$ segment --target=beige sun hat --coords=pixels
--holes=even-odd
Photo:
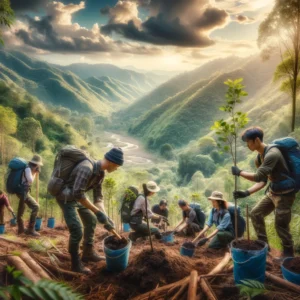
[[[227,202],[223,197],[223,193],[218,191],[213,191],[211,195],[211,196],[208,197],[208,200],[219,200]]]
[[[42,157],[40,155],[36,154],[35,154],[29,162],[40,166],[43,166],[42,159]]]
[[[153,181],[149,181],[146,185],[148,191],[152,192],[156,192],[155,193],[159,191],[160,191],[160,187]]]

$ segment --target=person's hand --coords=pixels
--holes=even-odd
[[[234,199],[244,198],[250,196],[250,192],[247,190],[243,191],[239,190],[238,191],[234,191],[233,194]]]
[[[239,176],[240,176],[240,174],[242,170],[241,170],[236,166],[232,166],[231,171],[232,169],[232,175]]]
[[[95,214],[99,223],[104,224],[108,224],[108,219],[106,215],[100,211],[97,211]]]
[[[167,218],[162,216],[163,217],[161,217],[163,222],[166,223],[167,223],[168,227],[170,225]]]
[[[198,246],[202,246],[206,244],[209,239],[207,238],[204,238],[200,239],[200,240],[197,245]]]

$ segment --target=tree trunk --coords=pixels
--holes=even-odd
[[[196,300],[197,289],[198,279],[198,272],[194,270],[191,273],[190,278],[188,292],[188,299],[191,300]]]

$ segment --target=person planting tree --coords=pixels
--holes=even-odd
[[[69,244],[69,252],[71,256],[71,271],[88,274],[92,272],[82,265],[79,254],[79,245],[83,236],[83,246],[82,261],[87,262],[91,261],[96,262],[104,259],[95,252],[94,247],[94,234],[97,220],[103,225],[106,230],[114,232],[114,224],[105,213],[103,202],[102,187],[103,180],[105,176],[105,170],[109,173],[113,172],[124,163],[123,152],[120,148],[113,148],[105,154],[102,160],[95,161],[91,159],[85,151],[76,148],[72,146],[67,146],[60,151],[56,158],[51,179],[48,184],[48,192],[55,197],[63,212],[64,217],[70,233]],[[94,203],[91,203],[86,194],[88,190],[93,190]],[[84,229],[83,233],[81,221],[82,221]]]
[[[264,143],[264,131],[259,127],[252,127],[245,130],[242,134],[242,141],[246,142],[249,150],[259,152],[255,162],[258,167],[256,173],[251,173],[240,169],[236,166],[232,166],[232,174],[257,183],[245,191],[239,190],[233,193],[235,198],[245,198],[265,187],[269,179],[270,183],[267,189],[265,197],[253,208],[250,214],[251,220],[257,235],[258,239],[268,243],[268,239],[264,219],[268,215],[275,210],[275,228],[281,240],[283,251],[281,258],[294,256],[293,241],[289,226],[291,219],[291,209],[295,199],[295,181],[292,177],[287,163],[282,153],[279,148],[273,145],[269,146]]]

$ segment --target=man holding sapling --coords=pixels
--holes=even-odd
[[[257,182],[252,187],[245,191],[238,190],[233,193],[235,198],[244,198],[260,190],[266,185],[268,180],[270,181],[265,197],[251,210],[251,220],[257,235],[258,239],[268,243],[264,219],[268,215],[275,210],[275,228],[281,240],[283,251],[281,258],[294,256],[293,241],[289,226],[291,219],[291,209],[295,199],[295,181],[292,177],[285,159],[280,150],[275,146],[270,147],[263,142],[264,132],[260,127],[252,127],[245,130],[242,135],[242,140],[247,143],[248,148],[252,151],[257,151],[258,155],[256,159],[256,164],[258,168],[256,173],[251,173],[241,170],[233,165],[232,170],[233,175],[242,177],[250,181]]]

